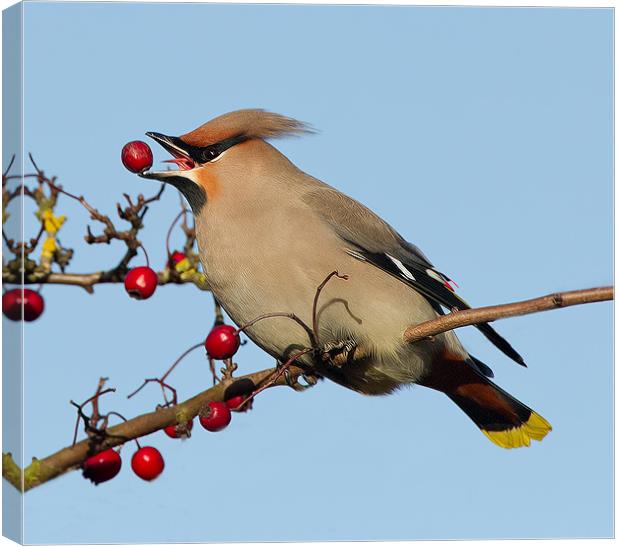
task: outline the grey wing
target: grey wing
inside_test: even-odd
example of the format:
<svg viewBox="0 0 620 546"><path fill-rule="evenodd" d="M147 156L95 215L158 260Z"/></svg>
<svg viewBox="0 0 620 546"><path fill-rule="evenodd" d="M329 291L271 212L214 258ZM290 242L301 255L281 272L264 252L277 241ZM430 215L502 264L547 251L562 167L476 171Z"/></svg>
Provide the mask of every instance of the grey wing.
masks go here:
<svg viewBox="0 0 620 546"><path fill-rule="evenodd" d="M328 223L345 244L346 251L352 256L373 265L404 282L423 295L438 313L443 314L443 309L470 309L469 305L455 293L449 277L435 269L429 259L414 245L409 243L388 224L362 204L328 186L322 186L307 193L303 197L304 201ZM475 325L498 349L519 364L525 366L524 360L512 346L487 323Z"/></svg>
<svg viewBox="0 0 620 546"><path fill-rule="evenodd" d="M334 189L321 183L321 187L305 194L302 199L330 225L342 239L371 252L380 252L405 253L409 259L423 267L433 267L429 260L418 247L408 242L401 236L388 224L372 211L357 201Z"/></svg>

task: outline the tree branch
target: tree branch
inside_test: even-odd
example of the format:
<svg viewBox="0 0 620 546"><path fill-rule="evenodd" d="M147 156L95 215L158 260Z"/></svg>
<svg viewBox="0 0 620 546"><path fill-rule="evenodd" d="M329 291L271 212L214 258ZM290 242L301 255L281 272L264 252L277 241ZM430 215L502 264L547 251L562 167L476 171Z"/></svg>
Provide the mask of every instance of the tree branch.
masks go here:
<svg viewBox="0 0 620 546"><path fill-rule="evenodd" d="M124 275L114 269L110 271L104 271L89 273L34 273L24 277L23 282L24 285L36 284L56 284L83 287L88 293L94 293L94 285L111 283L122 284L124 281ZM185 275L182 279L180 275L172 273L169 269L157 272L159 285L172 284L193 284L202 290L208 290L204 283L201 274ZM3 282L11 284L19 284L23 281L16 274L4 271L3 274Z"/></svg>
<svg viewBox="0 0 620 546"><path fill-rule="evenodd" d="M556 293L533 299L512 303L465 310L456 310L444 316L407 328L403 335L405 342L412 343L454 329L486 322L491 322L499 319L517 316L581 304L612 300L614 296L612 286Z"/></svg>
<svg viewBox="0 0 620 546"><path fill-rule="evenodd" d="M93 449L93 443L89 438L63 449L43 459L33 458L31 464L22 471L13 459L10 453L3 454L2 467L2 476L17 489L24 492L53 479L71 470L78 469L85 459L96 452L120 445L130 440L142 437L171 425L185 422L194 418L205 404L211 401L223 401L227 388L238 382L243 382L252 387L260 387L273 377L274 369L267 369L241 377L223 381L180 404L141 415L106 430L105 439ZM290 384L282 374L275 382L266 385L266 388ZM288 370L291 376L298 377L304 373L304 369L291 365Z"/></svg>
<svg viewBox="0 0 620 546"><path fill-rule="evenodd" d="M286 373L274 374L274 369L267 369L234 379L226 378L214 386L182 403L139 416L106 430L101 442L96 443L90 438L63 449L41 460L33 458L32 463L22 471L12 458L10 453L3 454L3 477L17 489L25 492L80 466L87 457L95 453L147 435L171 425L184 423L196 416L204 405L211 401L223 401L230 386L238 382L245 382L253 392L259 392L267 388L280 385L290 385L308 370L287 362L288 377ZM460 327L564 307L613 299L613 287L600 287L590 289L551 294L546 296L514 303L459 311L408 328L404 334L404 340L410 343Z"/></svg>

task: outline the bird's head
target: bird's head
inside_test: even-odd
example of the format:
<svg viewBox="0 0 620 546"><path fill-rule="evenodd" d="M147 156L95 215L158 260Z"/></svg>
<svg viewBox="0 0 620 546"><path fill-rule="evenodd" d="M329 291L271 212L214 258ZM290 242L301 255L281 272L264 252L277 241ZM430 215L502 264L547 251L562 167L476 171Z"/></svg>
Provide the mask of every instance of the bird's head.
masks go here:
<svg viewBox="0 0 620 546"><path fill-rule="evenodd" d="M255 109L234 111L213 119L194 130L181 136L170 136L155 132L145 133L168 151L174 157L166 162L176 164L176 169L157 171L147 171L140 174L142 178L154 179L173 185L183 193L195 213L199 213L209 199L213 199L227 181L224 173L237 173L250 172L253 162L260 162L262 155L269 153L268 147L252 146L252 142L312 131L305 124L290 118L277 114Z"/></svg>

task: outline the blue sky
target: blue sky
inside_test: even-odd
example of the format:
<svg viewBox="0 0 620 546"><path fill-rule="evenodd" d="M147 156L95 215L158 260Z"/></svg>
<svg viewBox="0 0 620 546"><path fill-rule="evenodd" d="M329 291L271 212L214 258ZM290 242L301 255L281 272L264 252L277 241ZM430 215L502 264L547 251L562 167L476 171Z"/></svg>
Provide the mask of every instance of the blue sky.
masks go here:
<svg viewBox="0 0 620 546"><path fill-rule="evenodd" d="M320 130L318 135L275 143L300 167L372 207L460 284L460 292L473 306L507 302L560 290L612 284L612 11L604 9L518 9L26 3L25 8L25 148L66 187L111 214L122 193L152 192L157 188L127 173L118 160L122 144L151 130L180 135L218 114L244 107L261 107L305 120ZM25 540L30 543L463 538L598 537L612 535L612 304L604 303L498 322L497 328L522 352L530 368L516 367L472 329L458 333L470 351L495 369L497 383L545 416L555 428L544 442L523 450L504 451L491 444L445 396L416 387L389 397L367 398L325 382L301 395L282 388L259 397L251 414L236 416L227 431L211 435L198 427L189 442L175 442L159 432L143 442L158 447L166 459L166 471L155 483L143 483L130 472L131 445L123 449L124 467L117 479L95 488L74 472L25 495ZM145 303L128 299L120 286L100 286L93 297L76 288L46 286L46 315L25 329L25 459L47 455L70 442L74 415L68 399L87 399L101 374L119 391L105 400L106 407L132 415L152 409L158 400L155 388L128 401L123 397L147 377L160 373L187 347L204 337L213 320L210 296L190 287L166 287ZM83 242L87 213L66 199L58 209L70 218L61 233L63 243L77 249L72 271L95 271L114 263L123 247L87 247ZM164 234L179 205L171 190L150 210L143 240L155 265L164 263ZM196 353L171 377L183 398L210 384L204 357ZM237 358L242 373L270 366L270 358L248 345ZM26 210L27 231L36 231L32 211Z"/></svg>

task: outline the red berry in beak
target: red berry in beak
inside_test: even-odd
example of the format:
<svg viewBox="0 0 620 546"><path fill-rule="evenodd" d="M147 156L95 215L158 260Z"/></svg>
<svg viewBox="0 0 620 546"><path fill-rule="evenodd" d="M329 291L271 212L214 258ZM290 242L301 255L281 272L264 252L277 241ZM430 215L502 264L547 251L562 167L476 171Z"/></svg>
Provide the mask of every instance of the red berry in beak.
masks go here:
<svg viewBox="0 0 620 546"><path fill-rule="evenodd" d="M173 425L168 426L164 428L165 434L172 438L190 438L190 432L193 427L193 419L184 423L180 423Z"/></svg>
<svg viewBox="0 0 620 546"><path fill-rule="evenodd" d="M232 357L237 351L240 345L240 339L236 328L230 325L216 325L208 335L205 341L205 348L209 357L218 360L223 360Z"/></svg>
<svg viewBox="0 0 620 546"><path fill-rule="evenodd" d="M152 166L153 160L152 152L148 144L142 141L131 141L124 146L121 153L121 159L124 166L130 171L134 173L140 173L148 169Z"/></svg>
<svg viewBox="0 0 620 546"><path fill-rule="evenodd" d="M148 298L153 295L157 287L158 279L156 272L149 267L145 266L140 266L130 270L127 274L124 280L125 289L130 296L139 300L143 300Z"/></svg>
<svg viewBox="0 0 620 546"><path fill-rule="evenodd" d="M2 301L2 310L4 315L11 320L18 321L22 319L22 303L23 305L23 319L28 322L36 320L44 311L44 301L42 297L38 292L25 288L19 288L10 290L3 294Z"/></svg>
<svg viewBox="0 0 620 546"><path fill-rule="evenodd" d="M145 446L137 450L132 457L131 465L135 474L144 480L148 481L152 481L162 473L165 465L164 460L161 454L156 448L149 446Z"/></svg>
<svg viewBox="0 0 620 546"><path fill-rule="evenodd" d="M83 477L92 481L95 485L112 479L119 473L122 465L122 461L118 452L113 449L108 449L89 457L82 465L83 473Z"/></svg>
<svg viewBox="0 0 620 546"><path fill-rule="evenodd" d="M201 411L199 415L199 419L202 426L207 430L213 432L219 431L227 427L231 421L231 412L225 402L215 402L211 401Z"/></svg>

